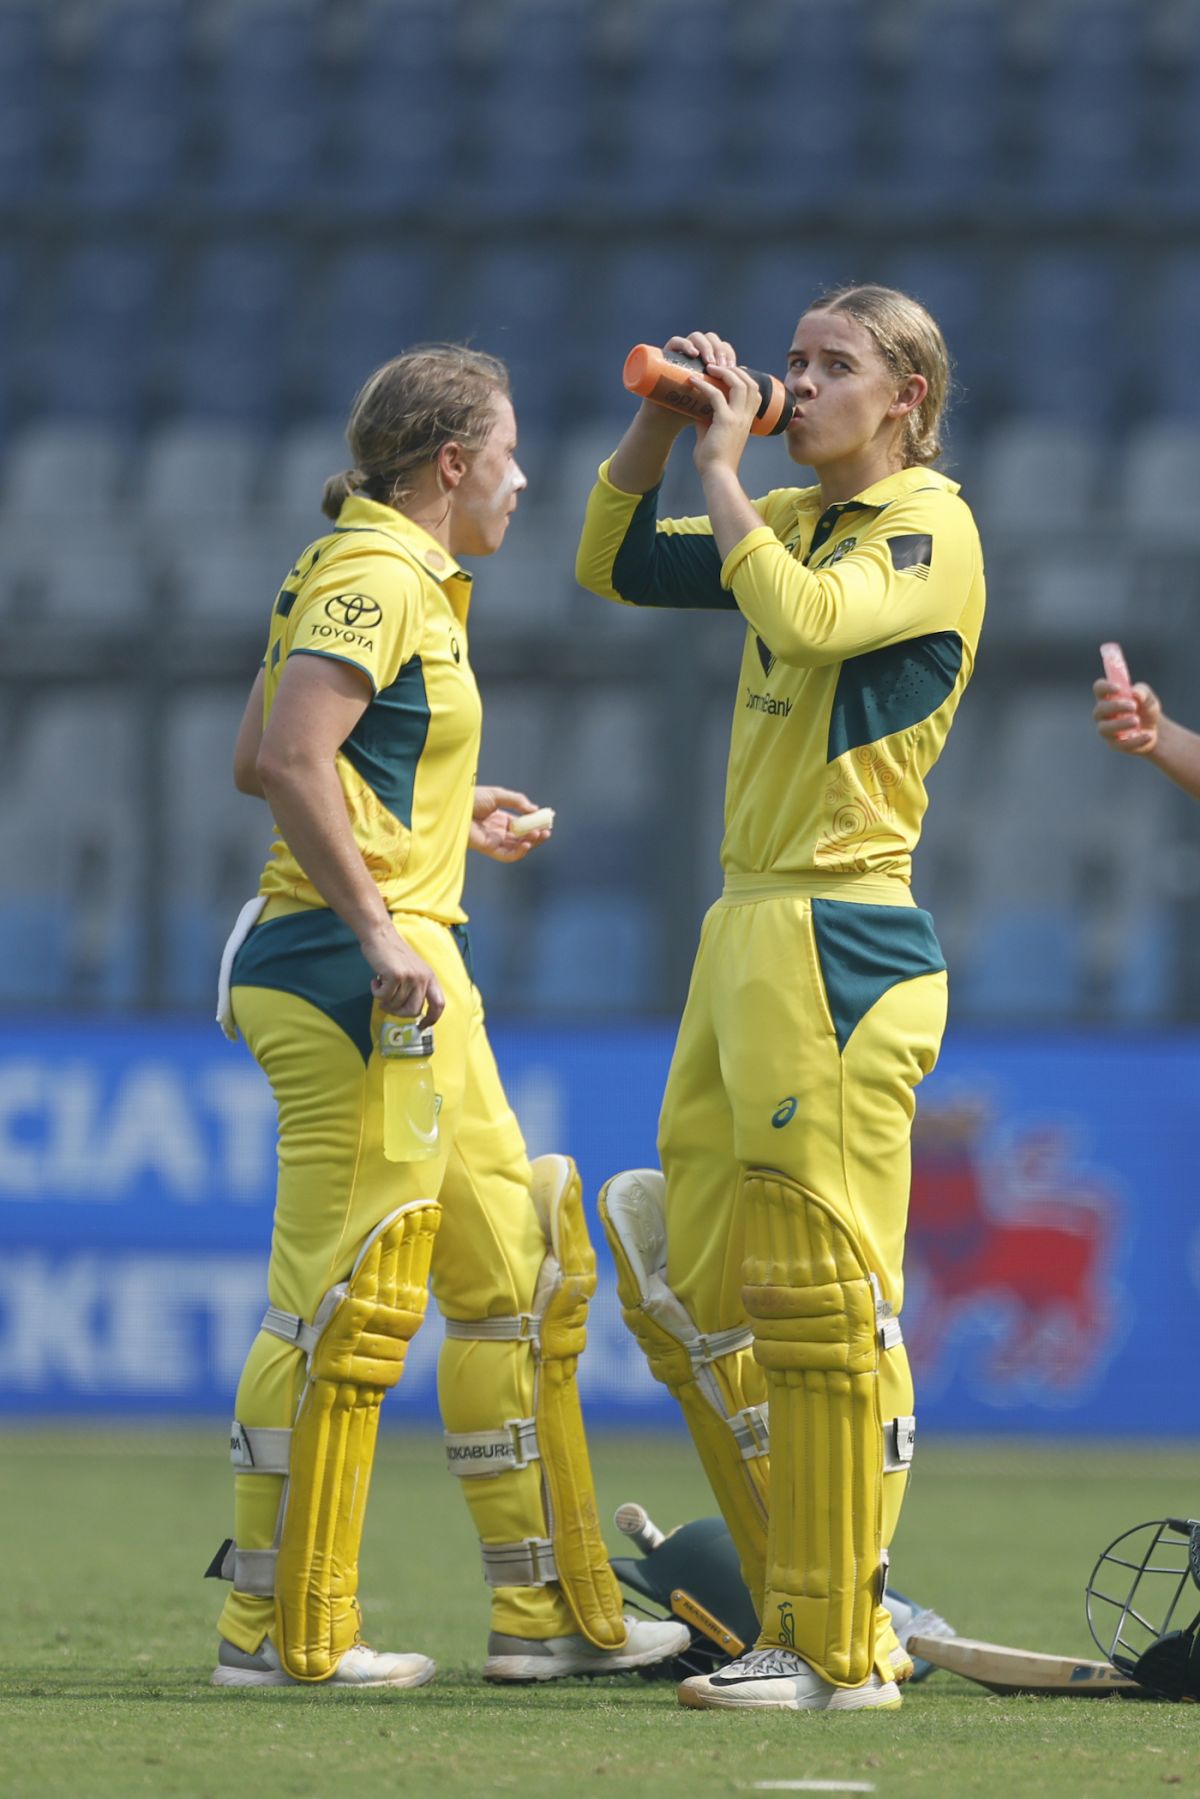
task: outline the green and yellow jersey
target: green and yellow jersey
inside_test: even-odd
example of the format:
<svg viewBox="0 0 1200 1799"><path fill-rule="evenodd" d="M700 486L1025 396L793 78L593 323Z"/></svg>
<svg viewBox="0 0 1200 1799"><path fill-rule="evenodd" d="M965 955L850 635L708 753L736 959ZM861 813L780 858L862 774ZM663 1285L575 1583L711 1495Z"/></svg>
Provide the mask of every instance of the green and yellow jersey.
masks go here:
<svg viewBox="0 0 1200 1799"><path fill-rule="evenodd" d="M448 924L465 920L461 896L479 750L482 705L469 663L466 627L472 580L428 533L392 508L351 495L331 532L309 546L292 570L273 607L265 663L264 719L268 717L288 657L307 654L341 661L361 670L371 684L372 700L337 754L336 766L355 840L390 910L419 912ZM259 891L314 905L326 903L277 835Z"/></svg>
<svg viewBox="0 0 1200 1799"><path fill-rule="evenodd" d="M972 670L985 604L982 554L974 520L953 482L926 467L903 469L850 500L822 509L819 488L777 490L753 502L764 523L744 537L722 564L707 517L658 520L656 492L630 496L612 485L605 462L588 503L576 568L579 583L602 596L636 605L737 609L748 621L728 764L722 866L733 880L760 874L838 879L876 877L907 882L926 804L925 778L940 752Z"/></svg>

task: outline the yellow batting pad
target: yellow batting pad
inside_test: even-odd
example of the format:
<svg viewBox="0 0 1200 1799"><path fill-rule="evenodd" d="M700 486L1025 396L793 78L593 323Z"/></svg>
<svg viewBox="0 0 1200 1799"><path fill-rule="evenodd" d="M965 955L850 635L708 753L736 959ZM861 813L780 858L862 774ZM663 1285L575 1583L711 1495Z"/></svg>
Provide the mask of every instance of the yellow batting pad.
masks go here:
<svg viewBox="0 0 1200 1799"><path fill-rule="evenodd" d="M308 1378L292 1433L288 1483L275 1576L276 1644L285 1670L297 1680L316 1682L331 1675L358 1635L358 1558L381 1403L385 1392L400 1380L408 1344L424 1318L432 1247L441 1212L434 1202L416 1201L393 1212L368 1237L350 1275L325 1297L312 1326L317 1335L309 1356Z"/></svg>
<svg viewBox="0 0 1200 1799"><path fill-rule="evenodd" d="M878 1378L879 1344L874 1291L859 1243L827 1205L781 1174L753 1169L741 1177L746 1216L744 1297L755 1335L755 1356L767 1372L774 1451L762 1644L792 1648L835 1685L856 1686L868 1679L874 1665L876 1604L881 1596L883 1447Z"/></svg>
<svg viewBox="0 0 1200 1799"><path fill-rule="evenodd" d="M559 1584L582 1632L598 1649L622 1648L627 1638L620 1588L610 1566L598 1515L576 1379L577 1360L585 1345L587 1308L596 1286L596 1262L586 1226L580 1180L574 1165L566 1156L543 1156L533 1161L532 1199L549 1248L534 1309L541 1312L537 1392L535 1408L549 1527Z"/></svg>
<svg viewBox="0 0 1200 1799"><path fill-rule="evenodd" d="M705 1472L737 1547L742 1573L757 1608L765 1585L769 1472L765 1409L766 1379L749 1350L749 1330L732 1330L705 1337L665 1281L666 1243L663 1176L656 1170L637 1170L612 1177L600 1194L599 1211L614 1259L624 1321L638 1341L653 1374L678 1401Z"/></svg>

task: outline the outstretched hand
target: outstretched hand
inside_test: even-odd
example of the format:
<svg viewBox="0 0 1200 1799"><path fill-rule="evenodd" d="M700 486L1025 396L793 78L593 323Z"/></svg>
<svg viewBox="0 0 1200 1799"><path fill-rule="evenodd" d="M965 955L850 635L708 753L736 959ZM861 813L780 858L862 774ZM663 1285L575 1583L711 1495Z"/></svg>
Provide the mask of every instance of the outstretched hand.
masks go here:
<svg viewBox="0 0 1200 1799"><path fill-rule="evenodd" d="M1137 683L1128 691L1108 680L1100 677L1092 685L1096 701L1093 719L1100 737L1114 749L1133 755L1149 755L1157 748L1162 714L1161 704L1154 692L1144 683Z"/></svg>
<svg viewBox="0 0 1200 1799"><path fill-rule="evenodd" d="M518 838L511 831L512 815L527 815L539 810L525 794L497 786L477 786L468 846L493 859L505 863L518 862L552 835L549 829L531 831L528 835Z"/></svg>

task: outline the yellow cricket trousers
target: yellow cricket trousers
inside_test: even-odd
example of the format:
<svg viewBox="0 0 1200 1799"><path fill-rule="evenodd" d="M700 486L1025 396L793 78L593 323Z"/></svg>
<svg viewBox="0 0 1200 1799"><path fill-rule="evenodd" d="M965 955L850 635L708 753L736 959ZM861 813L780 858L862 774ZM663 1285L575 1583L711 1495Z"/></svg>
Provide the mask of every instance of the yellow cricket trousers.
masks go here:
<svg viewBox="0 0 1200 1799"><path fill-rule="evenodd" d="M417 914L396 915L397 931L435 971L447 1000L434 1031L433 1077L440 1100L438 1156L408 1164L391 1163L383 1156L381 1015L370 994L370 972L352 933L332 911L274 900L237 955L232 978L235 1022L272 1084L279 1113L279 1173L267 1286L270 1304L310 1321L327 1291L347 1276L366 1235L392 1210L413 1200L437 1198L443 1208L432 1260L431 1288L444 1316L468 1321L529 1312L546 1246L530 1197L530 1170L518 1122L506 1100L484 1026L483 1008L452 929ZM438 1362L439 1405L447 1431L493 1430L533 1410L535 1372L531 1345L516 1341L446 1340ZM306 1378L303 1352L263 1331L250 1349L237 1392L236 1415L242 1426L290 1428ZM462 1483L481 1541L505 1543L548 1534L537 1465ZM557 1586L493 1589L492 1629L526 1637L558 1635L577 1628ZM283 1477L238 1474L235 1480L235 1539L240 1549L269 1548L274 1540ZM252 1654L272 1626L273 1600L232 1592L218 1625L224 1638Z"/></svg>
<svg viewBox="0 0 1200 1799"><path fill-rule="evenodd" d="M738 1186L746 1169L777 1170L824 1203L857 1244L896 1315L903 1303L903 1252L910 1184L910 1137L917 1085L935 1064L946 1019L946 973L929 915L915 907L906 885L880 878L848 884L734 876L705 920L663 1103L659 1147L666 1183L668 1282L702 1332L722 1332L748 1323L744 1299L745 1219ZM823 1478L819 1466L784 1466L772 1455L770 1507L800 1513L828 1497L808 1489ZM880 1356L878 1398L883 1419L912 1414L912 1377L902 1345ZM884 1480L882 1547L891 1541L906 1481L899 1475ZM776 1586L769 1539L766 1592ZM763 1641L780 1641L764 1620Z"/></svg>

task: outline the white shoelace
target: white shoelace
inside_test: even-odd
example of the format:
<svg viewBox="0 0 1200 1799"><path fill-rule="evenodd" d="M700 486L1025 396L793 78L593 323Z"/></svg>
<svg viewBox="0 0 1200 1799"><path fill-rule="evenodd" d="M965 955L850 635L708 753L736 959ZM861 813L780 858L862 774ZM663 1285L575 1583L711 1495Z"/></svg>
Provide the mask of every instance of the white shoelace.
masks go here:
<svg viewBox="0 0 1200 1799"><path fill-rule="evenodd" d="M780 1677L791 1678L811 1673L810 1665L794 1652L774 1647L769 1647L749 1651L719 1672L725 1678L758 1677Z"/></svg>

